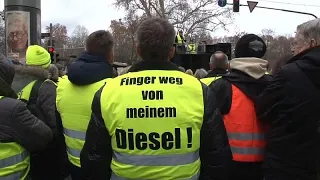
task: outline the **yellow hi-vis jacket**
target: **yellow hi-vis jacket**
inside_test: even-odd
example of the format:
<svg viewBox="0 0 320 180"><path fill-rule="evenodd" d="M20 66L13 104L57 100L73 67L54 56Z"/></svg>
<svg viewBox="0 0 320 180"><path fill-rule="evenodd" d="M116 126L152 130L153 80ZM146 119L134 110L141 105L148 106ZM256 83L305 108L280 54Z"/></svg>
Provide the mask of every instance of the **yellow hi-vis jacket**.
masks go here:
<svg viewBox="0 0 320 180"><path fill-rule="evenodd" d="M200 168L201 163L199 158L200 138L200 130L202 126L204 113L203 92L201 83L195 78L182 72L176 71L154 70L144 70L146 71L133 72L117 77L109 81L103 89L101 93L100 101L102 118L111 137L113 152L113 159L111 164L111 168L113 172L111 180L124 179L174 180L181 179L188 179L195 180L199 178Z"/></svg>
<svg viewBox="0 0 320 180"><path fill-rule="evenodd" d="M59 81L58 85L57 92L56 102L57 110L60 114L64 131L64 135L67 148L67 152L69 161L74 165L81 168L80 159L80 154L82 149L84 145L87 127L89 123L91 116L91 106L93 98L95 94L104 84L107 80L103 80L89 85L83 86L77 86L70 82L67 76L63 76Z"/></svg>
<svg viewBox="0 0 320 180"><path fill-rule="evenodd" d="M29 171L30 166L30 158L29 154L23 147L18 144L14 142L11 142L7 143L0 143L0 179L3 180L22 180L26 179L27 176ZM4 97L0 96L0 100Z"/></svg>
<svg viewBox="0 0 320 180"><path fill-rule="evenodd" d="M179 44L183 44L183 40L181 36L178 34L177 34L176 38L177 36L177 43Z"/></svg>
<svg viewBox="0 0 320 180"><path fill-rule="evenodd" d="M190 54L196 54L197 53L196 48L196 44L193 43L188 45L188 49Z"/></svg>
<svg viewBox="0 0 320 180"><path fill-rule="evenodd" d="M209 77L200 79L200 81L208 86L213 82L221 78L221 76L217 76L213 77Z"/></svg>

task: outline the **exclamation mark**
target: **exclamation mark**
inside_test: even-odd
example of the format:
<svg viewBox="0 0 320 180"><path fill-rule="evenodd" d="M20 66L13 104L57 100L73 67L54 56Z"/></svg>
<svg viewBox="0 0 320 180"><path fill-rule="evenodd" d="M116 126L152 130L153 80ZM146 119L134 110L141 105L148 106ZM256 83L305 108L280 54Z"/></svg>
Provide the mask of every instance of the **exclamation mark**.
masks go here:
<svg viewBox="0 0 320 180"><path fill-rule="evenodd" d="M192 127L188 127L190 128L187 128L187 134L188 142L187 146L188 148L192 148Z"/></svg>

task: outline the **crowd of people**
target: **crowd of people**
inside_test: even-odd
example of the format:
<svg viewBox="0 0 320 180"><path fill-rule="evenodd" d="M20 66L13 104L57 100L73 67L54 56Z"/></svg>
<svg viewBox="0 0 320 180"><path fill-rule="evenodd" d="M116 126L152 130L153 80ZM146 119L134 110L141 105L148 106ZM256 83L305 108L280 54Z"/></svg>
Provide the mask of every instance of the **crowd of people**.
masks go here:
<svg viewBox="0 0 320 180"><path fill-rule="evenodd" d="M319 154L320 136L320 79L320 19L312 20L297 26L295 40L292 48L293 54L281 58L271 67L263 58L267 49L266 43L256 34L247 34L240 38L235 47L235 58L229 61L227 55L220 51L213 53L209 62L210 70L198 69L194 72L170 62L176 51L173 45L176 35L174 28L167 20L159 18L150 18L141 23L136 33L137 53L141 60L119 73L113 69L113 51L114 41L111 32L101 30L91 33L86 40L86 50L64 72L52 64L50 55L42 46L32 45L27 48L25 64L9 62L4 56L0 60L0 180L121 180L132 179L175 180L179 179L206 180L319 180L320 176Z"/></svg>

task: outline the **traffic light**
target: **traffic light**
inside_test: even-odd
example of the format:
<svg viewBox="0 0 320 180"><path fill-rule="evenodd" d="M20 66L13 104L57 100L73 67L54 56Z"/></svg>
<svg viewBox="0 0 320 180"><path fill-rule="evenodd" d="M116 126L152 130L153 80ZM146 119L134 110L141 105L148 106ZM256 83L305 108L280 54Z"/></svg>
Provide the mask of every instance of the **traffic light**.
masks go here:
<svg viewBox="0 0 320 180"><path fill-rule="evenodd" d="M52 47L48 47L48 51L51 57L51 60L53 63L54 59L54 48Z"/></svg>
<svg viewBox="0 0 320 180"><path fill-rule="evenodd" d="M233 0L233 12L239 12L240 4L240 0Z"/></svg>

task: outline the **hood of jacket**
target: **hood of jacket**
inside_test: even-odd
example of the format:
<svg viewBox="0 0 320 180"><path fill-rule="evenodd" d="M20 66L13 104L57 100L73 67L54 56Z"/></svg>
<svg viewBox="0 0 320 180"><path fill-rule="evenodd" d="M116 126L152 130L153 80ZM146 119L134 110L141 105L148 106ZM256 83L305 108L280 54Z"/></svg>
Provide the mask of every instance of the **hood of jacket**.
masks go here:
<svg viewBox="0 0 320 180"><path fill-rule="evenodd" d="M113 66L103 57L102 56L86 52L82 54L81 54L75 62L68 67L68 79L73 83L77 85L86 85L94 83L102 80L108 78L112 78L113 76Z"/></svg>
<svg viewBox="0 0 320 180"><path fill-rule="evenodd" d="M268 61L258 58L250 57L252 58L247 57L245 58L236 58L230 61L230 69L240 71L256 79L258 79L265 75L265 74L267 71Z"/></svg>
<svg viewBox="0 0 320 180"><path fill-rule="evenodd" d="M296 63L302 71L310 80L314 85L315 87L320 88L320 78L319 80L320 74L320 46L316 46L318 47L311 48L302 52L295 56L290 60L286 63L288 64L292 63Z"/></svg>
<svg viewBox="0 0 320 180"><path fill-rule="evenodd" d="M223 76L226 79L232 84L239 88L242 92L246 94L249 98L255 102L258 96L268 85L272 78L270 75L266 75L268 62L265 60L258 58L235 58L237 59L233 59L230 63L230 67L231 71L230 73Z"/></svg>
<svg viewBox="0 0 320 180"><path fill-rule="evenodd" d="M12 85L12 89L17 93L19 92L26 86L31 82L35 80L45 80L50 78L50 74L48 70L49 69L44 69L40 67L36 66L18 65L14 65L15 69L15 74Z"/></svg>

